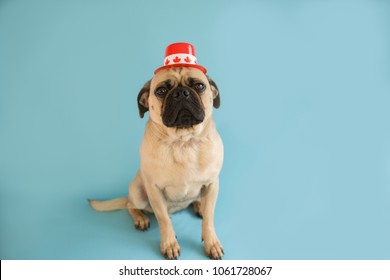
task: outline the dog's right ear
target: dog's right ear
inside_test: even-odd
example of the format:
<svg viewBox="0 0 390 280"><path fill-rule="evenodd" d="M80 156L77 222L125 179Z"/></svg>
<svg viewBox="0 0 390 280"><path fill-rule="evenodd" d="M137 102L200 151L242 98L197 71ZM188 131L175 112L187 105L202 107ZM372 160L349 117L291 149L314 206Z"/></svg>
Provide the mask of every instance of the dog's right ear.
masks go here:
<svg viewBox="0 0 390 280"><path fill-rule="evenodd" d="M142 89L140 91L137 98L137 101L139 112L140 117L143 118L145 113L149 110L149 106L148 101L150 89L151 80L147 81L149 82L146 82Z"/></svg>

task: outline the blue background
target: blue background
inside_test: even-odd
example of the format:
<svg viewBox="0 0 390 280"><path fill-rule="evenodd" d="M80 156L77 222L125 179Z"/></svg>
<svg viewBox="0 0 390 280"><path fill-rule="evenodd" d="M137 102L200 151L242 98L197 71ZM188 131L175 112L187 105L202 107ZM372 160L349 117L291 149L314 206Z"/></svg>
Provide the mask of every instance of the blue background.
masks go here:
<svg viewBox="0 0 390 280"><path fill-rule="evenodd" d="M165 47L172 42L187 41L195 45L199 63L205 66L220 88L222 105L214 115L225 146L225 156L215 220L218 233L226 252L225 259L390 259L390 3L385 1L129 1L2 1L0 7L0 259L160 259L158 226L154 217L149 232L136 232L127 211L99 213L90 209L86 198L106 199L127 195L128 184L139 167L139 147L147 118L139 119L135 98L143 83L152 77L154 69L162 65ZM201 221L187 209L172 216L182 253L181 259L206 259L201 241Z"/></svg>

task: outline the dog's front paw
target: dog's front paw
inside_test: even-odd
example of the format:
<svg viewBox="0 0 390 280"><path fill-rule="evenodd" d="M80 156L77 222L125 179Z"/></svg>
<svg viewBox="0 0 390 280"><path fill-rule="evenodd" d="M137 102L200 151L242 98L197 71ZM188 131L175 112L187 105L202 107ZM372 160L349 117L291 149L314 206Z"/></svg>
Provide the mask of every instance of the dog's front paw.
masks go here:
<svg viewBox="0 0 390 280"><path fill-rule="evenodd" d="M217 237L214 238L204 239L204 249L205 255L209 257L211 259L217 260L221 260L224 254L224 251Z"/></svg>
<svg viewBox="0 0 390 280"><path fill-rule="evenodd" d="M177 260L180 255L180 247L176 239L172 239L174 240L161 241L161 244L160 249L162 254L166 259L171 260Z"/></svg>

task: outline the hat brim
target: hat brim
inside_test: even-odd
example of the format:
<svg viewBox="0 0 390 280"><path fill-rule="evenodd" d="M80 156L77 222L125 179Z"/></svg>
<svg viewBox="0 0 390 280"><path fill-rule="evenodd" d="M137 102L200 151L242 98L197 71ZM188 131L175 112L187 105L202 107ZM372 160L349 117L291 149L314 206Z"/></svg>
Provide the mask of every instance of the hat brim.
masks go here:
<svg viewBox="0 0 390 280"><path fill-rule="evenodd" d="M207 69L202 66L197 64L174 64L172 65L166 65L158 68L154 71L154 75L155 74L160 71L166 69L176 67L187 67L196 68L200 70L205 74L207 73Z"/></svg>

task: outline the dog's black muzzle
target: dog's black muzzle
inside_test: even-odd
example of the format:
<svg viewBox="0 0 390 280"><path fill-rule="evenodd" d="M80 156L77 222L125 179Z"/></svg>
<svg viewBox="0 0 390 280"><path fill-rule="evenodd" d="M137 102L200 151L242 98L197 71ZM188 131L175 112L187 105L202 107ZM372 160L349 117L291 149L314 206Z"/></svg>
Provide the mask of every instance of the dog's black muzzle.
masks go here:
<svg viewBox="0 0 390 280"><path fill-rule="evenodd" d="M179 86L171 91L166 97L164 109L162 115L163 123L168 127L187 128L200 123L203 122L205 115L201 101L199 95L190 88L181 86Z"/></svg>

